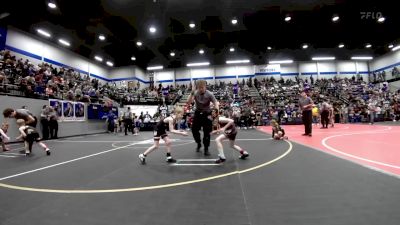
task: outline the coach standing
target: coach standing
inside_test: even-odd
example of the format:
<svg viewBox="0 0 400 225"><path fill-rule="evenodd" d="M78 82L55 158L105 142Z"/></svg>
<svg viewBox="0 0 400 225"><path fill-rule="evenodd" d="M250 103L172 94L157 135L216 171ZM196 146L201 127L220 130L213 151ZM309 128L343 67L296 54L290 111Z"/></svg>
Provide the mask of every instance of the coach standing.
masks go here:
<svg viewBox="0 0 400 225"><path fill-rule="evenodd" d="M195 110L192 127L192 133L197 145L196 151L199 152L201 147L201 141L200 132L201 126L203 129L203 133L204 155L206 156L210 155L209 152L210 138L210 134L212 130L212 123L210 103L213 102L215 108L219 110L219 104L216 99L212 92L206 90L206 80L198 80L196 85L197 91L193 90L189 96L187 104L190 105L194 99L195 103Z"/></svg>
<svg viewBox="0 0 400 225"><path fill-rule="evenodd" d="M307 96L306 92L304 91L301 92L301 97L299 100L299 106L302 111L302 120L305 127L305 133L302 135L305 136L312 136L312 114L313 102L311 98Z"/></svg>

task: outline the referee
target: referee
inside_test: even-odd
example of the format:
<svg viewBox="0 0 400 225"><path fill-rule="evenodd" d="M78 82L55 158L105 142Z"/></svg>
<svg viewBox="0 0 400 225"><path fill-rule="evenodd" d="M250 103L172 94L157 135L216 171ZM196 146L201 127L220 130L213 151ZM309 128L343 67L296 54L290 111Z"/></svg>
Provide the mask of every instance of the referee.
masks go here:
<svg viewBox="0 0 400 225"><path fill-rule="evenodd" d="M299 100L299 106L302 111L302 117L303 123L305 127L305 133L302 135L305 136L312 136L312 112L313 104L314 104L311 98L307 96L306 92L304 91L301 92L301 97Z"/></svg>
<svg viewBox="0 0 400 225"><path fill-rule="evenodd" d="M210 155L209 151L210 139L210 134L212 130L212 119L211 114L210 103L213 102L215 109L219 110L219 104L216 99L212 92L206 90L206 80L198 80L196 86L197 90L195 91L193 90L189 96L187 104L190 105L194 99L195 103L195 111L193 120L192 129L193 136L197 144L196 152L199 152L201 147L201 141L200 132L201 126L203 129L203 133L204 155L206 156Z"/></svg>

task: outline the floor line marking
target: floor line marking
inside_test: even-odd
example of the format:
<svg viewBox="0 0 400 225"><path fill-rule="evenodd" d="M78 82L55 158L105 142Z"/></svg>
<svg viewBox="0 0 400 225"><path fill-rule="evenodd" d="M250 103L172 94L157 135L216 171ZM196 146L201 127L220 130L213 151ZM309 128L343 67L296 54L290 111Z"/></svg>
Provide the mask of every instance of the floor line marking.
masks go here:
<svg viewBox="0 0 400 225"><path fill-rule="evenodd" d="M0 157L10 158L14 158L17 156L7 155L0 155Z"/></svg>
<svg viewBox="0 0 400 225"><path fill-rule="evenodd" d="M177 162L192 162L201 161L199 162L208 161L214 161L218 159L177 159Z"/></svg>
<svg viewBox="0 0 400 225"><path fill-rule="evenodd" d="M183 164L175 163L173 164L169 164L172 166L219 166L222 164L210 163L194 164L192 164L187 163Z"/></svg>
<svg viewBox="0 0 400 225"><path fill-rule="evenodd" d="M276 161L280 160L288 155L293 149L293 145L290 141L284 140L285 142L289 144L289 148L281 155L274 159L253 167L243 170L238 170L222 174L198 179L172 183L166 184L157 185L140 187L127 188L117 189L83 190L67 190L57 189L35 188L27 187L0 183L0 187L18 190L38 192L53 193L76 194L88 194L109 193L126 192L141 191L150 190L180 186L208 181L230 176L240 174L246 173L266 166L276 162Z"/></svg>
<svg viewBox="0 0 400 225"><path fill-rule="evenodd" d="M8 155L12 155L21 156L25 156L25 154L19 153L3 152L5 153L2 154Z"/></svg>
<svg viewBox="0 0 400 225"><path fill-rule="evenodd" d="M358 133L347 134L335 135L324 138L321 142L323 146L332 151L349 157L364 161L379 165L380 165L397 169L400 169L400 166L397 166L372 160L357 156L347 153L341 151L327 144L327 141L330 139L343 136L347 136L363 134L375 134L378 132L360 132ZM388 128L391 128L387 130L389 130L392 128L390 127ZM383 132L381 131L380 131L379 132Z"/></svg>
<svg viewBox="0 0 400 225"><path fill-rule="evenodd" d="M103 154L110 152L112 152L123 148L137 144L138 143L135 143L115 148L103 151L85 156L62 162L39 168L16 174L0 178L0 181L6 180L12 178L24 175L51 168L62 165L74 162L80 160Z"/></svg>
<svg viewBox="0 0 400 225"><path fill-rule="evenodd" d="M141 140L133 141L132 140L128 141L115 141L109 140L111 141L107 141L97 140L99 141L89 140L84 141L78 140L59 140L53 142L59 142L64 143L62 142L81 143L79 142L86 143L123 143L128 142L133 143L145 141L148 141L149 139L145 140ZM236 141L250 141L265 140L269 140L273 138L260 138L258 139L236 139ZM193 140L191 139L180 139L183 140ZM216 140L212 140L210 141L214 141ZM151 140L153 140L152 138Z"/></svg>

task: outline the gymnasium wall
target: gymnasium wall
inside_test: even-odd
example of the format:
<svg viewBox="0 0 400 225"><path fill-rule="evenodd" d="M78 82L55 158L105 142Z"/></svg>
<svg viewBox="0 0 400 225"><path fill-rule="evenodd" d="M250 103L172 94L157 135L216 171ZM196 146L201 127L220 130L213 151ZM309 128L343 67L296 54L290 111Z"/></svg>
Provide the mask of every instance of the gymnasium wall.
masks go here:
<svg viewBox="0 0 400 225"><path fill-rule="evenodd" d="M353 75L360 74L366 81L368 77L368 64L364 61L344 61L322 62L311 61L307 62L296 62L289 64L285 64L277 65L276 71L264 70L262 69L267 67L267 65L236 65L216 66L192 68L181 68L173 70L155 71L154 74L154 79L156 84L160 83L164 85L174 84L174 80L178 84L189 84L191 80L204 79L209 83L213 83L222 81L227 83L231 82L234 83L237 79L241 80L251 77L256 77L259 79L266 77L273 77L276 79L284 78L285 79L294 79L294 77L298 75L302 78L308 78L312 75L315 79L320 78L324 78L328 79L337 76L342 78L346 77L351 78Z"/></svg>
<svg viewBox="0 0 400 225"><path fill-rule="evenodd" d="M228 82L234 82L238 79L253 77L261 78L268 77L291 79L298 75L304 78L308 78L312 75L315 78L351 77L359 72L366 81L369 68L372 71L386 71L387 79L391 79L391 71L393 67L400 65L400 51L386 54L371 61L369 67L367 61L319 61L295 62L291 64L281 64L279 74L273 73L264 73L259 71L259 68L266 67L266 65L231 65L200 67L187 67L175 69L168 69L160 71L154 71L154 80L157 86L160 83L164 85L177 83L178 84L189 84L192 80L205 79L209 83L213 83L221 81ZM103 82L114 81L118 85L122 85L121 81L135 81L140 82L140 87L143 88L149 85L148 71L143 70L135 66L119 67L110 67L82 57L72 52L67 48L46 41L46 40L13 28L7 28L6 48L19 58L27 58L34 63L37 64L43 61L52 64L57 67L63 66L70 67L84 74L90 74L90 76L98 78Z"/></svg>
<svg viewBox="0 0 400 225"><path fill-rule="evenodd" d="M392 79L392 70L395 66L396 67L400 70L400 50L396 50L398 51L388 53L382 56L375 59L371 62L371 70L377 72L385 71L386 73L386 79Z"/></svg>
<svg viewBox="0 0 400 225"><path fill-rule="evenodd" d="M75 121L63 122L59 122L59 126L58 135L60 137L70 136L74 136L86 134L90 134L104 132L106 131L105 121L89 120L81 122ZM27 109L40 120L40 113L43 105L48 105L48 100L31 99L20 97L0 96L0 123L4 122L5 120L2 113L4 109L9 107L11 108L18 109L23 106L27 106ZM7 134L13 139L10 141L15 141L15 137L19 136L16 124L15 119L8 119L10 126L10 128ZM38 124L37 128L41 131L40 123L38 120Z"/></svg>
<svg viewBox="0 0 400 225"><path fill-rule="evenodd" d="M106 66L95 63L94 60L88 60L79 55L72 52L66 48L51 43L34 36L13 28L8 28L5 49L9 50L18 58L28 59L36 65L42 62L46 62L56 67L68 67L85 74L90 74L91 77L97 78L103 81L108 81L108 76L109 70ZM74 46L74 43L70 44Z"/></svg>

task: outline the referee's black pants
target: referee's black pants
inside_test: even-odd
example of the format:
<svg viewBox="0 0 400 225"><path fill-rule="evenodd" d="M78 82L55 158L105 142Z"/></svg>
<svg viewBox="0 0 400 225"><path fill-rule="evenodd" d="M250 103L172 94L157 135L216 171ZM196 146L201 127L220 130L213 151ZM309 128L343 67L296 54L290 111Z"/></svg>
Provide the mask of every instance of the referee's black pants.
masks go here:
<svg viewBox="0 0 400 225"><path fill-rule="evenodd" d="M132 132L133 135L134 131L132 127L132 119L124 119L124 124L125 130L124 128L125 134L126 135L127 135L127 131Z"/></svg>
<svg viewBox="0 0 400 225"><path fill-rule="evenodd" d="M201 145L200 129L203 128L203 142L205 151L209 151L208 150L210 143L210 134L212 130L212 125L211 112L198 112L196 111L194 115L192 127L192 133L195 140L198 145Z"/></svg>
<svg viewBox="0 0 400 225"><path fill-rule="evenodd" d="M302 112L302 120L305 127L305 134L312 134L312 111L310 110L306 110Z"/></svg>

